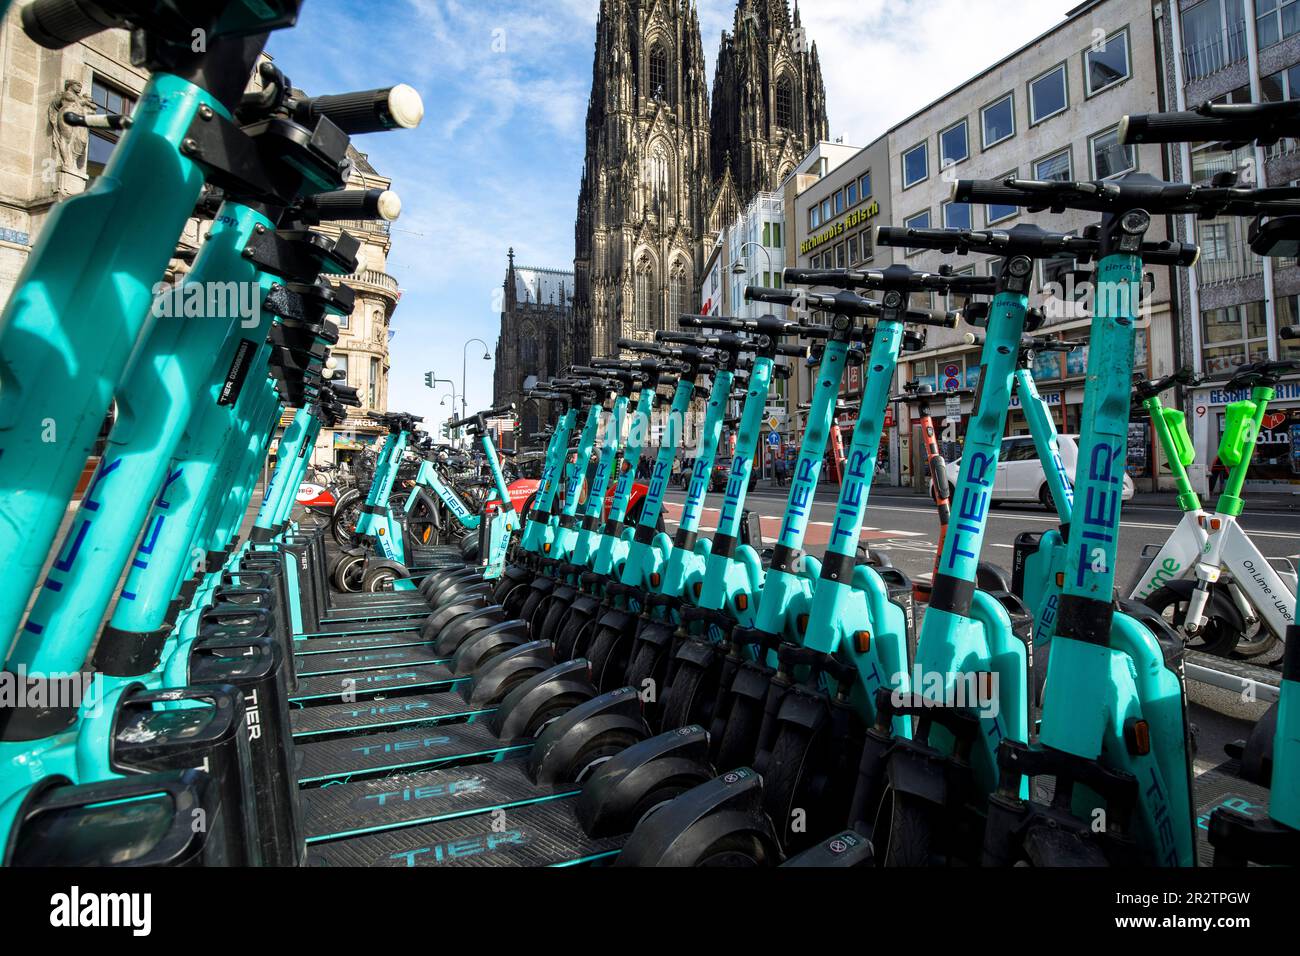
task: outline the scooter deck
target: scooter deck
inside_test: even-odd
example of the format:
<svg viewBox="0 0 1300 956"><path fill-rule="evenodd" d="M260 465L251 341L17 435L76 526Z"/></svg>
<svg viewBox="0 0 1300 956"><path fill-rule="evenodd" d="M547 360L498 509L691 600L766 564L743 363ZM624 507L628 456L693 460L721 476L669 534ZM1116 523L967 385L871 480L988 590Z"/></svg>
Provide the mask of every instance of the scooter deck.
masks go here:
<svg viewBox="0 0 1300 956"><path fill-rule="evenodd" d="M321 623L322 631L306 632L294 635L295 640L318 637L366 634L397 633L420 630L430 612L426 611L419 616L392 622L377 622L368 626L361 622L348 622L332 624Z"/></svg>
<svg viewBox="0 0 1300 956"><path fill-rule="evenodd" d="M462 767L433 769L301 791L300 798L308 844L397 829L552 800L580 792L580 786L539 787L528 778L525 761L517 759Z"/></svg>
<svg viewBox="0 0 1300 956"><path fill-rule="evenodd" d="M379 621L392 622L400 622L407 618L427 617L429 610L427 603L406 605L353 608L345 610L331 609L321 621L322 626L338 624Z"/></svg>
<svg viewBox="0 0 1300 956"><path fill-rule="evenodd" d="M376 648L415 646L426 644L428 640L419 632L399 632L373 635L359 635L336 637L303 638L295 640L294 653L296 658L306 658L316 655Z"/></svg>
<svg viewBox="0 0 1300 956"><path fill-rule="evenodd" d="M472 705L459 695L443 692L334 704L293 709L290 714L291 732L298 746L303 742L335 735L352 734L418 724L436 724L449 721L463 721L487 715L498 708Z"/></svg>
<svg viewBox="0 0 1300 956"><path fill-rule="evenodd" d="M427 601L417 590L408 592L356 593L345 593L331 592L328 597L327 616L338 613L374 609L400 609L427 606Z"/></svg>
<svg viewBox="0 0 1300 956"><path fill-rule="evenodd" d="M503 741L493 734L485 721L413 728L332 739L297 745L294 749L297 779L300 785L319 784L331 781L409 771L455 761L462 762L495 760L532 749L532 740Z"/></svg>
<svg viewBox="0 0 1300 956"><path fill-rule="evenodd" d="M448 667L441 665L421 665L417 666L387 668L368 671L350 671L324 674L299 680L297 691L289 698L291 704L337 700L342 702L400 691L429 690L435 688L449 689L452 685L471 680L473 675L455 675Z"/></svg>
<svg viewBox="0 0 1300 956"><path fill-rule="evenodd" d="M528 867L572 865L606 861L617 855L627 838L623 836L594 839L584 833L574 815L572 799L556 799L509 809L499 821L488 813L450 819L427 825L316 845L307 850L306 866L391 867L450 866L515 866Z"/></svg>
<svg viewBox="0 0 1300 956"><path fill-rule="evenodd" d="M1194 784L1197 817L1198 865L1212 866L1214 850L1208 840L1208 829L1210 814L1221 806L1254 818L1267 818L1271 794L1268 790L1239 776L1239 763L1235 760L1230 760L1196 777Z"/></svg>
<svg viewBox="0 0 1300 956"><path fill-rule="evenodd" d="M315 676L431 664L448 663L449 659L444 655L438 654L431 644L426 643L402 647L349 649L333 653L295 655L295 672L300 679Z"/></svg>

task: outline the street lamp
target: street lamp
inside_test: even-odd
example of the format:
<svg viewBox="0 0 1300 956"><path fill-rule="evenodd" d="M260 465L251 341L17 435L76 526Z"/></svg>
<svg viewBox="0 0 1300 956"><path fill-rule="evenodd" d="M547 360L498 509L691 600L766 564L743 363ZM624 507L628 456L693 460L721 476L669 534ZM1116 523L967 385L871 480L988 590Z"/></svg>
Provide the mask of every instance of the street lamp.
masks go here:
<svg viewBox="0 0 1300 956"><path fill-rule="evenodd" d="M769 250L763 245L753 240L742 243L738 251L743 255L744 249L749 246L753 246L762 251L766 259L768 268L768 273L772 275L772 260ZM748 271L742 259L738 258L734 264L731 270L734 275L745 275Z"/></svg>
<svg viewBox="0 0 1300 956"><path fill-rule="evenodd" d="M454 406L456 402L456 393L454 380L437 378L435 373L431 371L425 373L425 382L427 387L433 388L439 383L444 383L450 385L453 403L452 402L453 416L454 414Z"/></svg>
<svg viewBox="0 0 1300 956"><path fill-rule="evenodd" d="M463 349L461 401L462 407L462 418L467 417L466 400L466 387L467 353L468 345L477 342L483 345L485 352L482 360L491 361L492 357L489 347L483 340L476 338L472 338L464 343Z"/></svg>

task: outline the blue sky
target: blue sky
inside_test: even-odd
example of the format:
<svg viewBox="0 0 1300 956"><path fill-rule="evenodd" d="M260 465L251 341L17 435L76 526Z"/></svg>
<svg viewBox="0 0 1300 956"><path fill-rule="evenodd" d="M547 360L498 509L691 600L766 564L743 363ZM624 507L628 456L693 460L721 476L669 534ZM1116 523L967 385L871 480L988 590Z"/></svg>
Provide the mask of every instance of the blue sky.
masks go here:
<svg viewBox="0 0 1300 956"><path fill-rule="evenodd" d="M409 82L424 98L426 117L420 129L357 138L356 143L404 200L387 268L404 290L393 324L390 408L424 415L432 424L446 415L437 402L449 386L430 391L422 385L425 370L461 384L463 343L481 337L494 351L499 328L500 289L510 246L519 264L572 269L574 221L599 0L353 0L307 0L297 27L273 35L267 49L296 85L318 94ZM1075 0L803 0L800 7L810 40L819 43L827 91L832 136L857 144L869 142L894 123L1051 26ZM731 27L734 0L698 0L710 81L721 30ZM491 368L478 345L470 345L466 391L471 411L491 403Z"/></svg>

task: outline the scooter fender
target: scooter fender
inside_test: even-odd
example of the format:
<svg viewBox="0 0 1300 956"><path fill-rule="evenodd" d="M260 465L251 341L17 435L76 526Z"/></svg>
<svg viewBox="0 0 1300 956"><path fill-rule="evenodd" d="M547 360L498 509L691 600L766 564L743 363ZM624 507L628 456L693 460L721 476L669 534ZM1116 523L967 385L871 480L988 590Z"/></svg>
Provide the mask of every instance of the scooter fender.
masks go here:
<svg viewBox="0 0 1300 956"><path fill-rule="evenodd" d="M538 730L539 713L556 699L562 697L572 697L577 700L587 700L598 695L589 678L589 663L584 659L578 658L548 668L515 687L506 695L499 708L489 719L492 732L502 741L529 737Z"/></svg>
<svg viewBox="0 0 1300 956"><path fill-rule="evenodd" d="M555 666L552 650L547 642L530 642L518 646L486 662L474 677L466 699L473 706L485 707L501 705L512 691Z"/></svg>
<svg viewBox="0 0 1300 956"><path fill-rule="evenodd" d="M907 658L906 612L889 599L889 590L878 572L870 566L859 565L854 569L853 582L854 593L864 602L865 620L871 635L868 654L859 654L853 641L846 642L846 649L858 670L860 686L866 695L865 701L873 720L875 711L875 695L878 689L885 686L903 693L911 692ZM864 620L855 616L852 621Z"/></svg>
<svg viewBox="0 0 1300 956"><path fill-rule="evenodd" d="M634 626L637 619L635 616L621 610L611 609L601 615L597 622L597 628L609 628L623 633L628 632Z"/></svg>
<svg viewBox="0 0 1300 956"><path fill-rule="evenodd" d="M458 675L475 673L482 666L496 656L511 648L528 642L530 635L526 625L519 621L507 621L493 627L489 627L477 632L462 643L456 650L452 664L452 672Z"/></svg>
<svg viewBox="0 0 1300 956"><path fill-rule="evenodd" d="M927 750L920 750L907 747L895 747L890 754L887 772L890 786L896 791L926 801L939 808L946 808L949 797L949 788L947 759Z"/></svg>
<svg viewBox="0 0 1300 956"><path fill-rule="evenodd" d="M504 609L497 605L490 605L466 614L449 623L439 632L435 645L435 651L441 656L451 656L470 637L485 630L513 622L503 622Z"/></svg>
<svg viewBox="0 0 1300 956"><path fill-rule="evenodd" d="M634 689L625 687L605 693L579 704L549 724L538 738L528 757L528 772L531 779L538 784L572 783L583 769L593 743L606 735L632 736L644 739L650 736L650 730L642 715L640 696Z"/></svg>
<svg viewBox="0 0 1300 956"><path fill-rule="evenodd" d="M439 636L443 628L459 617L489 606L487 596L480 594L476 594L463 601L443 606L428 616L421 629L422 638L429 641L435 641Z"/></svg>
<svg viewBox="0 0 1300 956"><path fill-rule="evenodd" d="M628 748L605 762L587 781L577 802L576 815L585 833L596 838L629 833L656 802L705 782L711 778L708 735L701 726L693 725L657 735Z"/></svg>
<svg viewBox="0 0 1300 956"><path fill-rule="evenodd" d="M782 857L776 835L762 802L763 793L761 777L751 768L741 768L726 773L687 792L640 821L615 861L614 866L691 866L698 863L702 854L725 838L741 838L740 842L747 842L758 863L768 865L779 863Z"/></svg>

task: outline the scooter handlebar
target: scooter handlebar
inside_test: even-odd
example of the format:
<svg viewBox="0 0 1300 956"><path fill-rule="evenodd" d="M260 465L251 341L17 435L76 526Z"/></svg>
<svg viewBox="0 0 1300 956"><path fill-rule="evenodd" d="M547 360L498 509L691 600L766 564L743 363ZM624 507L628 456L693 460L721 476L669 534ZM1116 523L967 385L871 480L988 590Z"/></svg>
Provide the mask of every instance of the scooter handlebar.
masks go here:
<svg viewBox="0 0 1300 956"><path fill-rule="evenodd" d="M1280 338L1284 340L1293 340L1300 339L1300 325L1283 326L1279 331Z"/></svg>
<svg viewBox="0 0 1300 956"><path fill-rule="evenodd" d="M311 128L318 117L327 117L344 132L350 135L370 133L402 128L413 128L419 125L424 115L424 107L419 93L406 83L390 87L339 94L322 95L297 99L293 107L293 118L300 123Z"/></svg>
<svg viewBox="0 0 1300 956"><path fill-rule="evenodd" d="M22 29L32 41L47 49L59 50L109 29L124 27L129 23L123 14L104 9L110 5L86 3L82 0L36 0L21 9Z"/></svg>

